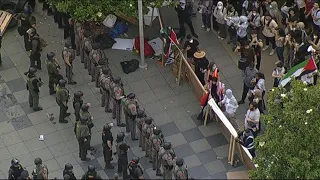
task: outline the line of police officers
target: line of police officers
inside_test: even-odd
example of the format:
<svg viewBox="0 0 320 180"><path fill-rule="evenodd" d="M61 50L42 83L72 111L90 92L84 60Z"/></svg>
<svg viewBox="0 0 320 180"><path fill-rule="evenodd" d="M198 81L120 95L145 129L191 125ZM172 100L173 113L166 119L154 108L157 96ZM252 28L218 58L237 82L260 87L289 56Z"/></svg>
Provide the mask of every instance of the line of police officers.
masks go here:
<svg viewBox="0 0 320 180"><path fill-rule="evenodd" d="M101 101L101 106L105 108L105 112L112 113L112 118L116 120L117 126L122 127L126 127L126 132L131 132L131 140L139 140L136 136L136 126L138 126L140 133L140 140L139 144L146 153L146 157L149 157L149 161L157 172L157 176L163 176L164 179L172 179L172 174L177 179L188 179L188 173L184 164L183 159L177 158L172 148L171 143L165 142L160 129L155 127L153 119L146 116L144 112L140 110L134 92L125 96L123 85L120 77L113 77L110 69L108 66L108 60L105 54L100 48L100 44L91 41L90 33L82 28L81 24L75 23L75 40L76 50L73 49L70 41L66 42L62 54L66 67L66 75L68 80L68 84L77 84L72 79L72 63L76 55L80 55L81 61L84 65L96 86L102 92ZM90 145L91 135L91 129L94 125L92 121L93 117L89 112L89 103L83 103L82 97L83 93L79 91L74 94L73 104L76 122L74 131L79 144L79 157L84 161L91 160L86 157L88 150L94 151L95 149ZM67 112L68 108L68 102L70 97L69 90L65 87L67 83L59 72L60 67L56 61L54 52L48 53L46 62L49 78L49 94L56 94L56 102L60 106L59 123L65 123L69 122L65 118L71 114ZM135 156L129 164L127 153L131 148L124 141L125 134L121 132L117 135L116 146L118 158L118 173L122 173L124 178L143 179L143 171L139 163L139 158ZM32 52L30 56L31 66L26 75L28 75L27 87L29 91L29 103L35 111L42 110L39 106L39 88L42 84L41 79L36 76L37 69L41 69L39 42L31 43ZM110 131L114 123L108 123L103 128L102 136L104 157L106 165L105 169L113 169L111 162L113 160L112 155L113 137ZM88 171L85 175L85 179L99 179L99 175L95 171L94 166L90 165ZM29 28L27 34L31 37L38 36L34 28ZM124 105L123 109L126 123L122 123L121 116L122 105ZM66 171L71 167L66 165ZM130 176L126 173L129 168ZM112 100L112 111L110 106ZM162 166L163 174L160 171ZM56 90L53 89L56 84ZM37 66L34 65L37 61ZM26 50L28 44L26 43Z"/></svg>

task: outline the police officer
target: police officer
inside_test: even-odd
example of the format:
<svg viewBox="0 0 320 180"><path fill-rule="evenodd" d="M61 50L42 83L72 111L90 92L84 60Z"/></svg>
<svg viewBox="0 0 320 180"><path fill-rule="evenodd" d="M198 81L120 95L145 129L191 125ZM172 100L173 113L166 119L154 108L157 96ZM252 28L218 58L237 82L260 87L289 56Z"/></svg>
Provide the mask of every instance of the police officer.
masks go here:
<svg viewBox="0 0 320 180"><path fill-rule="evenodd" d="M91 74L91 67L89 61L89 54L92 50L92 44L90 38L90 32L86 30L83 32L83 36L81 42L80 50L80 54L81 62L84 62L84 67L86 70L87 68L90 76Z"/></svg>
<svg viewBox="0 0 320 180"><path fill-rule="evenodd" d="M188 179L188 171L186 166L184 166L184 160L182 158L178 158L176 161L176 165L173 172L174 178L177 180L184 180Z"/></svg>
<svg viewBox="0 0 320 180"><path fill-rule="evenodd" d="M74 93L73 105L75 117L76 121L79 121L80 119L80 111L83 104L83 99L82 101L83 93L82 91L78 91Z"/></svg>
<svg viewBox="0 0 320 180"><path fill-rule="evenodd" d="M152 147L151 136L153 133L153 128L155 127L153 123L153 119L151 117L147 117L145 120L145 122L142 127L142 137L139 138L143 138L142 143L143 146L144 144L144 148L143 147L141 148L146 150L145 155L146 157L150 157L150 163L152 159L151 153L152 151Z"/></svg>
<svg viewBox="0 0 320 180"><path fill-rule="evenodd" d="M136 124L137 108L138 110L137 104L136 97L134 93L130 93L128 96L128 98L125 102L125 110L126 120L127 118L126 126L129 122L131 134L131 139L134 140L139 140L136 137ZM128 127L127 125L126 127Z"/></svg>
<svg viewBox="0 0 320 180"><path fill-rule="evenodd" d="M113 111L110 108L110 97L111 99L110 90L110 86L112 82L113 78L112 77L111 71L108 67L104 67L100 76L100 90L102 94L101 99L101 106L104 107L105 107L105 111L106 113L110 113Z"/></svg>
<svg viewBox="0 0 320 180"><path fill-rule="evenodd" d="M95 84L98 89L100 86L100 78L102 73L102 69L104 68L108 68L108 61L106 61L102 59L101 58L98 62L98 64L95 68Z"/></svg>
<svg viewBox="0 0 320 180"><path fill-rule="evenodd" d="M131 179L144 179L143 175L143 171L139 163L139 157L134 157L130 163L129 162L128 168L130 173Z"/></svg>
<svg viewBox="0 0 320 180"><path fill-rule="evenodd" d="M89 165L88 167L88 171L82 176L81 180L102 180L101 176L97 173L94 166L93 165Z"/></svg>
<svg viewBox="0 0 320 180"><path fill-rule="evenodd" d="M87 120L87 124L89 128L89 133L91 134L92 130L92 129L94 126L92 119L93 121L93 117L89 111L90 103L84 103L81 107L81 109L80 116L84 116L87 117L88 121ZM89 149L92 151L96 150L95 149L94 147L90 146L89 146ZM88 139L89 145L90 145L91 139L91 135L90 135Z"/></svg>
<svg viewBox="0 0 320 180"><path fill-rule="evenodd" d="M108 123L103 127L102 138L102 142L103 150L105 165L105 169L112 169L114 168L110 162L112 161L112 152L113 138L112 134L111 129L113 125L113 123Z"/></svg>
<svg viewBox="0 0 320 180"><path fill-rule="evenodd" d="M62 79L62 77L59 72L59 69L61 69L55 58L55 54L52 52L51 52L47 54L46 64L49 78L49 91L50 95L55 94L56 92L54 88L54 85L57 85L60 79Z"/></svg>
<svg viewBox="0 0 320 180"><path fill-rule="evenodd" d="M48 179L48 174L49 174L47 166L42 163L42 159L38 157L34 160L34 165L35 163L36 167L33 172L32 174L34 179Z"/></svg>
<svg viewBox="0 0 320 180"><path fill-rule="evenodd" d="M124 91L122 82L120 77L116 76L117 77L113 77L113 82L110 87L111 96L113 100L112 118L117 120L117 126L121 127L125 127L126 126L125 124L121 122L121 101L124 97Z"/></svg>
<svg viewBox="0 0 320 180"><path fill-rule="evenodd" d="M66 76L68 80L68 84L73 84L71 85L77 84L76 82L72 80L73 71L72 73L73 67L72 62L74 61L75 57L75 50L72 49L72 46L71 41L66 41L65 44L65 46L62 52L62 56L65 62L66 68Z"/></svg>
<svg viewBox="0 0 320 180"><path fill-rule="evenodd" d="M9 169L8 180L14 180L21 176L21 174L24 169L20 163L18 159L15 158L11 160L11 165Z"/></svg>
<svg viewBox="0 0 320 180"><path fill-rule="evenodd" d="M83 29L81 23L77 22L76 21L74 28L75 38L76 52L76 56L79 56L80 54L81 43L83 36ZM81 59L82 64L84 62L82 58Z"/></svg>
<svg viewBox="0 0 320 180"><path fill-rule="evenodd" d="M68 123L68 120L65 120L65 116L66 117L70 115L70 113L67 113L68 107L67 102L68 104L69 94L69 90L65 87L66 83L66 80L62 79L60 80L59 81L59 85L56 95L56 101L60 108L59 121L61 123Z"/></svg>
<svg viewBox="0 0 320 180"><path fill-rule="evenodd" d="M87 152L89 145L88 143L90 143L89 141L90 133L89 128L87 124L88 118L85 116L81 116L80 119L80 121L76 122L75 131L76 137L78 141L79 147L79 157L80 157L82 161L89 161L90 159L85 156L87 156Z"/></svg>
<svg viewBox="0 0 320 180"><path fill-rule="evenodd" d="M163 146L163 147L160 148L158 157L161 162L163 171L163 179L172 179L172 171L174 167L174 159L176 156L173 149L172 150L172 146L170 142L165 142Z"/></svg>
<svg viewBox="0 0 320 180"><path fill-rule="evenodd" d="M253 156L251 157L255 157L256 156L255 151L254 140L254 136L251 130L250 129L246 129L243 133L239 142L239 140L236 140L242 145L247 148L250 153Z"/></svg>
<svg viewBox="0 0 320 180"><path fill-rule="evenodd" d="M26 51L29 51L30 49L29 40L29 36L27 32L27 30L28 30L35 25L35 18L32 16L31 15L32 10L31 9L29 6L25 6L23 12L23 13L18 15L17 18L19 21L18 33L22 36L24 37L24 44Z"/></svg>
<svg viewBox="0 0 320 180"><path fill-rule="evenodd" d="M31 180L31 176L30 178L29 173L27 170L23 170L21 173L20 177L16 178L19 180Z"/></svg>
<svg viewBox="0 0 320 180"><path fill-rule="evenodd" d="M164 141L164 137L160 128L155 127L153 131L153 134L151 138L152 142L152 160L153 170L156 170L156 175L158 176L162 176L161 169L160 171L161 160L160 162L158 158L158 154L160 150L160 149L163 145Z"/></svg>
<svg viewBox="0 0 320 180"><path fill-rule="evenodd" d="M130 145L129 147L124 141L125 134L122 132L117 135L117 146L116 146L118 153L117 151L118 157L118 173L123 173L123 177L124 179L128 177L127 171L128 163L128 156L127 154L130 149Z"/></svg>
<svg viewBox="0 0 320 180"><path fill-rule="evenodd" d="M37 69L30 67L28 73L28 77L26 87L27 85L27 89L29 92L29 104L31 108L32 106L34 111L38 111L42 110L42 107L39 106L39 97L40 87L43 83L41 82L41 78L38 78L36 75Z"/></svg>
<svg viewBox="0 0 320 180"><path fill-rule="evenodd" d="M138 109L137 113L138 123L137 121L137 126L139 130L139 147L142 147L142 151L144 151L145 146L142 146L143 141L142 134L142 127L144 123L147 116L146 115L144 111L139 109Z"/></svg>
<svg viewBox="0 0 320 180"><path fill-rule="evenodd" d="M68 163L64 165L66 166L65 167L63 171L63 178L66 174L67 175L71 178L69 179L76 180L76 178L73 171L73 167L72 164Z"/></svg>
<svg viewBox="0 0 320 180"><path fill-rule="evenodd" d="M30 28L27 32L29 36L30 44L31 45L30 50L31 54L30 55L30 67L34 67L40 70L41 70L41 58L40 60L41 55L40 53L41 49L40 40L39 36L34 28Z"/></svg>
<svg viewBox="0 0 320 180"><path fill-rule="evenodd" d="M100 49L100 43L96 42L95 41L92 45L92 50L89 54L89 61L91 66L91 70L92 82L96 81L96 87L98 87L98 80L100 72L99 70L101 70L103 66L107 65L108 63L108 61L106 57L105 56L104 52L101 50Z"/></svg>

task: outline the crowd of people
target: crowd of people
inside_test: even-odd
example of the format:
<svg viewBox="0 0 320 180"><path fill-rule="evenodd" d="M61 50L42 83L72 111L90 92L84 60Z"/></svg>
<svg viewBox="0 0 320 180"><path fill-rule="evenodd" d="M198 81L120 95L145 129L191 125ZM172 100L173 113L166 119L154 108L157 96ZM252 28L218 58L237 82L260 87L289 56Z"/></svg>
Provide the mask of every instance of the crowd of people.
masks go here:
<svg viewBox="0 0 320 180"><path fill-rule="evenodd" d="M253 140L257 135L261 129L260 114L265 113L266 108L264 100L266 92L265 81L264 75L261 71L262 51L266 51L270 48L269 55L272 56L276 54L278 60L275 64L274 70L270 73L274 80L273 87L278 87L281 79L288 70L302 62L311 54L308 50L310 45L315 51L320 50L319 32L320 28L320 15L319 2L312 0L288 0L279 6L278 1L270 0L250 0L236 1L200 0L197 7L196 4L185 6L186 1L180 0L180 7L185 7L187 12L195 12L195 8L202 16L202 28L207 31L216 30L220 41L227 39L227 43L232 45L232 50L239 53L240 56L238 66L241 71L244 78L242 95L240 100L236 101L230 89L225 90L224 84L220 82L218 68L214 62L209 62L204 51L200 50L196 34L192 30L192 36L188 35L183 48L186 53L188 61L195 66L195 72L199 80L206 88L210 92L201 99L202 110L197 119L203 119L205 107L209 99L213 98L230 121L234 121L234 116L239 104L244 104L247 98L249 101L249 109L245 115L244 131L239 134L241 143L245 145L249 150L253 157L255 156ZM309 74L306 82L310 85L315 84L317 79L317 73ZM189 13L186 19L192 17L195 13ZM182 16L178 16L181 23L187 21L180 20ZM185 25L180 23L180 27Z"/></svg>

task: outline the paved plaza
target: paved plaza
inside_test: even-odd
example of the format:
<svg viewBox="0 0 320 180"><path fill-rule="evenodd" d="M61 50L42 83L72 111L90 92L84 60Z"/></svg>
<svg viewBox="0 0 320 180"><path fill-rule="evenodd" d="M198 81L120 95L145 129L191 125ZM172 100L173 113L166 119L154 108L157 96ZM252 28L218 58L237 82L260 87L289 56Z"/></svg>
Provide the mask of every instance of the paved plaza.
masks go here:
<svg viewBox="0 0 320 180"><path fill-rule="evenodd" d="M19 36L16 29L8 29L3 38L1 53L3 63L0 69L1 78L0 83L2 87L6 89L5 95L1 96L0 108L0 179L7 178L8 170L12 157L18 158L23 166L31 173L35 166L33 162L36 157L40 157L49 168L49 178L62 178L62 170L65 164L72 163L76 177L80 178L86 170L89 164L93 164L104 179L112 178L117 169L111 170L103 170L104 164L101 142L101 133L103 125L113 121L110 114L106 114L100 104L100 96L99 89L95 87L78 56L74 63L74 80L79 84L68 86L71 94L79 90L84 91L84 102L91 103L90 111L94 118L94 124L91 144L97 148L97 152L89 155L92 160L88 162L82 162L78 156L78 144L73 131L74 119L72 103L69 101L69 112L72 113L67 124L58 123L59 108L53 95L49 95L47 71L44 62L47 52L54 51L62 68L60 72L65 75L65 66L61 56L61 51L63 47L63 30L58 29L52 17L40 14L38 10L35 14L38 22L37 32L49 43L42 53L42 71L37 72L44 83L40 91L40 104L44 110L37 112L33 112L28 103L28 93L25 82L26 77L23 73L29 69L29 58L23 46L23 38ZM216 123L210 123L205 128L196 118L200 110L199 102L188 84L184 83L178 87L169 67L161 67L153 60L147 58L148 69L140 69L127 75L122 72L120 65L121 61L139 58L135 53L124 51L106 50L112 72L122 77L126 94L133 92L137 94L140 106L146 110L147 114L154 118L156 124L161 127L167 141L171 141L178 157L184 158L191 176L197 179L203 178L226 179L226 172L246 169L241 163L235 167L230 166L227 161L228 149L228 142ZM194 18L194 25L200 41L200 47L206 51L209 60L214 60L220 69L221 79L225 84L227 88L231 88L238 100L242 91L242 76L236 65L237 55L229 51L231 47L221 44L213 32L208 33L200 29L199 18ZM144 177L153 179L157 178L150 163L138 146L138 141L132 142L128 134L125 139L131 147L129 154L129 159L137 155L145 172ZM272 69L275 61L275 57L271 58L266 54L262 54L269 59L263 59L262 68L267 77L267 88L272 84L270 78ZM241 105L238 110L237 117L243 119L247 105ZM119 131L125 131L124 128L113 127L114 138ZM55 118L53 122L48 119L47 113L53 113ZM39 142L39 135L44 135L44 140ZM116 156L113 162L117 162Z"/></svg>

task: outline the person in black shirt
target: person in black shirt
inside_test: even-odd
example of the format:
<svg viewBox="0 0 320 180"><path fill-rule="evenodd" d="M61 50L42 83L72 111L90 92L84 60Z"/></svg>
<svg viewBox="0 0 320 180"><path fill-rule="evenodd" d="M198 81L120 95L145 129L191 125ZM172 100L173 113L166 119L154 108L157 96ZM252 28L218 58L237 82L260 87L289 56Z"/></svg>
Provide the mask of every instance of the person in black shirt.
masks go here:
<svg viewBox="0 0 320 180"><path fill-rule="evenodd" d="M194 54L196 52L197 52L199 44L198 40L194 39L193 39L191 35L187 35L187 41L185 41L183 48L184 51L186 51L187 57L189 62L193 62Z"/></svg>
<svg viewBox="0 0 320 180"><path fill-rule="evenodd" d="M118 156L118 170L119 172L119 168L120 168L123 174L123 179L128 178L127 167L128 169L128 157L127 153L130 149L130 145L129 147L126 143L122 143L119 147L119 150L120 152Z"/></svg>
<svg viewBox="0 0 320 180"><path fill-rule="evenodd" d="M102 138L103 151L105 164L105 169L112 169L114 168L111 164L110 162L112 161L112 152L113 138L111 130L111 128L113 125L113 123L109 123L103 127Z"/></svg>
<svg viewBox="0 0 320 180"><path fill-rule="evenodd" d="M308 55L307 48L310 46L307 43L303 42L301 37L300 34L298 34L294 33L295 46L294 53L295 51L293 66L297 65L302 62L306 60L306 56Z"/></svg>
<svg viewBox="0 0 320 180"><path fill-rule="evenodd" d="M255 54L256 60L256 69L258 70L260 69L261 59L261 52L263 44L263 43L261 39L258 39L257 30L252 30L252 34L251 35L252 39L250 43L250 45L253 49Z"/></svg>
<svg viewBox="0 0 320 180"><path fill-rule="evenodd" d="M205 74L207 70L209 63L208 59L204 56L206 55L204 51L202 51L198 50L198 51L194 53L195 72L200 82L204 85L206 84L205 81Z"/></svg>
<svg viewBox="0 0 320 180"><path fill-rule="evenodd" d="M180 28L180 30L177 36L178 40L180 38L185 38L186 32L186 30L184 26L185 22L187 24L191 32L194 37L198 38L198 35L196 34L192 24L192 22L190 18L189 10L186 8L191 8L188 6L186 6L186 1L184 0L179 0L179 5L176 6L175 9L178 15L179 24Z"/></svg>

